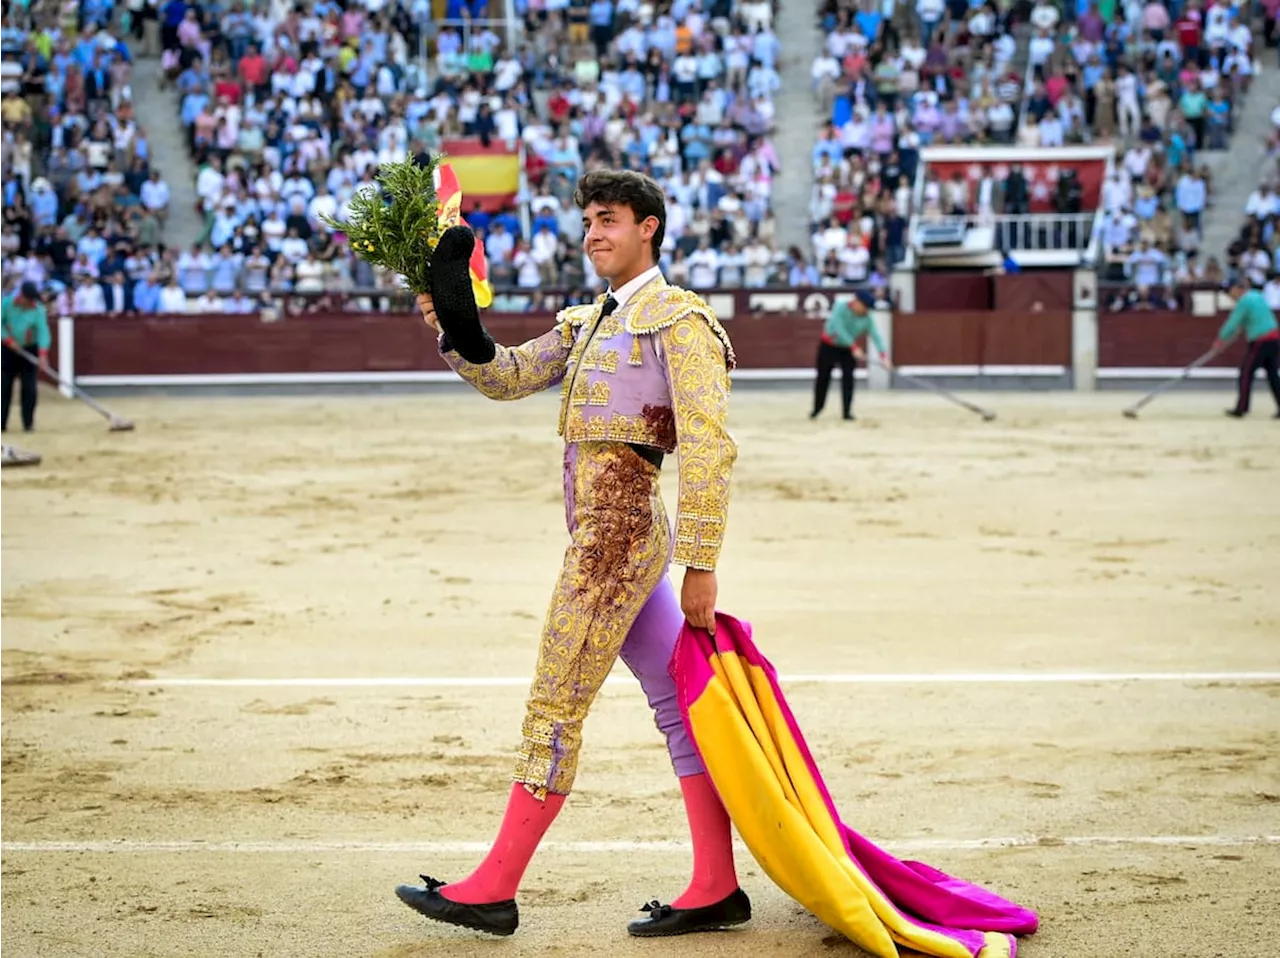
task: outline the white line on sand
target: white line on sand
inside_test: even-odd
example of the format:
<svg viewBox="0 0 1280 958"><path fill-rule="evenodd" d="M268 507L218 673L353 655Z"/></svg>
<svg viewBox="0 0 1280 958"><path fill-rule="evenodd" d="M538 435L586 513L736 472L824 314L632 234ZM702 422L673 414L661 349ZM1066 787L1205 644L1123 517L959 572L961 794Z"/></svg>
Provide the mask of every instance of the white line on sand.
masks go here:
<svg viewBox="0 0 1280 958"><path fill-rule="evenodd" d="M801 674L780 676L782 685L812 684L867 685L986 684L1074 684L1131 682L1230 683L1261 683L1280 682L1279 672L995 672L991 673ZM226 678L174 676L126 680L123 684L135 687L287 688L433 687L528 687L530 678L489 676L377 677L260 677ZM606 680L606 685L635 683L631 676L613 675Z"/></svg>
<svg viewBox="0 0 1280 958"><path fill-rule="evenodd" d="M278 854L349 853L385 853L435 855L484 853L490 848L487 842L384 842L362 841L209 841L187 840L159 841L136 840L5 842L0 847L4 854L25 853L243 853ZM1230 836L1221 835L1175 836L1091 836L1051 837L1017 836L969 839L907 839L883 843L886 850L903 854L936 851L957 851L1007 848L1074 846L1144 846L1236 847L1280 844L1280 835ZM685 842L663 841L644 842L628 841L547 841L540 848L576 854L655 853L689 852L692 846Z"/></svg>

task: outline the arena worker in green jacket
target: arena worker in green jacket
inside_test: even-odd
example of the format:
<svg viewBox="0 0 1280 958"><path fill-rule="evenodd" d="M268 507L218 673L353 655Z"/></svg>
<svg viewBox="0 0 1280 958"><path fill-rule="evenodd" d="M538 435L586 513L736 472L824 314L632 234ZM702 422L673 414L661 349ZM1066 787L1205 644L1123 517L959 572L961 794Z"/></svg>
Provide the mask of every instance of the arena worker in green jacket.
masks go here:
<svg viewBox="0 0 1280 958"><path fill-rule="evenodd" d="M29 354L35 351L41 363L47 364L51 338L45 306L41 300L38 287L34 282L24 280L16 294L0 299L0 323L3 341L2 362L2 428L7 431L13 389L15 379L21 379L21 412L24 431L32 432L38 395L37 386L37 365L18 353L15 347L20 347Z"/></svg>
<svg viewBox="0 0 1280 958"><path fill-rule="evenodd" d="M1220 349L1242 332L1246 343L1246 350L1239 369L1237 401L1233 408L1226 410L1226 415L1241 418L1248 414L1253 380L1257 370L1264 369L1277 407L1276 419L1280 416L1280 325L1262 293L1256 289L1251 289L1243 278L1234 282L1228 291L1236 303L1230 315L1221 328L1214 345Z"/></svg>
<svg viewBox="0 0 1280 958"><path fill-rule="evenodd" d="M833 370L836 365L840 365L843 415L844 420L853 420L854 383L857 361L865 359L865 352L858 342L865 337L869 338L877 351L882 364L891 369L892 365L882 339L870 313L876 301L870 292L858 291L851 300L837 302L831 310L825 322L816 358L816 376L813 408L809 418L816 418L824 408Z"/></svg>

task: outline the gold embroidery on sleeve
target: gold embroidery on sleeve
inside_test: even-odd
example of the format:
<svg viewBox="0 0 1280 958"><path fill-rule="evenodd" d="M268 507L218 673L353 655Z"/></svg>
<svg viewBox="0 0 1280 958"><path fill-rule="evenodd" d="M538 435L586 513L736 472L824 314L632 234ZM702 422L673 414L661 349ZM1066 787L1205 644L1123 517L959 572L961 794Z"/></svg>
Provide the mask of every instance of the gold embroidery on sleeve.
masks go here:
<svg viewBox="0 0 1280 958"><path fill-rule="evenodd" d="M738 450L726 424L730 385L725 348L719 332L701 315L694 314L662 327L660 335L671 390L679 459L679 489L673 562L693 568L715 570L722 544L727 517L731 474Z"/></svg>
<svg viewBox="0 0 1280 958"><path fill-rule="evenodd" d="M453 353L445 354L445 359L460 377L487 398L503 401L518 400L542 391L560 382L564 378L569 349L565 341L566 324L559 324L547 333L514 347L498 345L494 359L484 364L470 364Z"/></svg>

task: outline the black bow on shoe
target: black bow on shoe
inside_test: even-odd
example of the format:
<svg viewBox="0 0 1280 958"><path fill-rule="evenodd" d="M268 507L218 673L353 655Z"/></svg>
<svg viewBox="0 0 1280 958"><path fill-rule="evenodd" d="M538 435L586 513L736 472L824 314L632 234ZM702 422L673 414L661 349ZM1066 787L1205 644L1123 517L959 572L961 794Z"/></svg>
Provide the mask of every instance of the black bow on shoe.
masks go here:
<svg viewBox="0 0 1280 958"><path fill-rule="evenodd" d="M673 910L671 904L662 904L658 900L654 900L640 907L640 911L648 914L651 919L657 919L665 917L671 914Z"/></svg>
<svg viewBox="0 0 1280 958"><path fill-rule="evenodd" d="M398 898L408 906L427 918L500 936L508 936L514 933L518 926L518 908L514 899L488 903L469 904L454 902L441 895L439 889L448 884L426 875L420 875L424 883L422 887L402 885L396 887L395 892Z"/></svg>
<svg viewBox="0 0 1280 958"><path fill-rule="evenodd" d="M628 926L629 935L640 937L655 937L680 935L697 932L722 930L748 921L751 917L751 907L749 897L739 888L720 901L706 906L687 908L679 908L654 900L641 907L641 911L647 913L648 917L630 922Z"/></svg>

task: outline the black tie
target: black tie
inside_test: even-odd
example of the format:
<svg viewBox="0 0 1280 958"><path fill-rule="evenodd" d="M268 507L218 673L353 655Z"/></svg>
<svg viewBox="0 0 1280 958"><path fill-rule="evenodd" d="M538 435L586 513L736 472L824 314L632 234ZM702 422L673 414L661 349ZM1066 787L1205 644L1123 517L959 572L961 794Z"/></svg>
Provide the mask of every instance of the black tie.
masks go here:
<svg viewBox="0 0 1280 958"><path fill-rule="evenodd" d="M618 302L612 295L608 295L603 303L600 318L602 319L613 313L618 308Z"/></svg>

